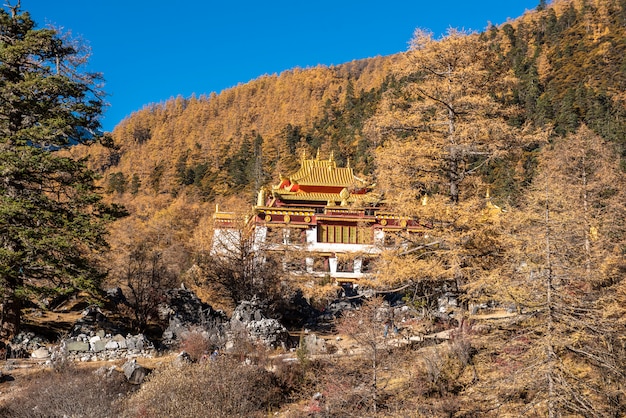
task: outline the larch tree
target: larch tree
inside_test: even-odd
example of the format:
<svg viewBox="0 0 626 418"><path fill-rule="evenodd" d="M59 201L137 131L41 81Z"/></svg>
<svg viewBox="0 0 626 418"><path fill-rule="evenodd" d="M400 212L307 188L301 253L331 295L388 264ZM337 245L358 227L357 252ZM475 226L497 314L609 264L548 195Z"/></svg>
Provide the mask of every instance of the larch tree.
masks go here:
<svg viewBox="0 0 626 418"><path fill-rule="evenodd" d="M512 126L509 121L517 109L505 104L509 89L517 82L510 72L498 68L496 54L489 48L489 43L474 35L452 30L442 39L434 40L431 33L418 29L411 43L411 50L407 52L405 64L397 76L406 80L400 89L392 89L386 94L381 113L375 120L384 146L379 149L379 176L384 189L413 190L412 203L417 203L422 195L439 194L446 195L453 204L473 194L472 183L482 168L528 138L527 133ZM394 163L395 170L389 172L385 159L408 155L412 157Z"/></svg>
<svg viewBox="0 0 626 418"><path fill-rule="evenodd" d="M403 65L395 76L404 81L386 91L378 114L372 120L369 131L381 144L376 151L377 183L389 205L406 215L418 216L429 229L422 235L407 239L398 251L388 253L381 271L383 276L424 284L420 293L438 288L442 292L444 284L458 292L470 281L486 273L499 258L497 215L498 209L487 195L490 188L483 175L492 162L508 158L520 150L522 145L542 138L528 127L519 128L510 123L519 109L507 104L510 91L517 81L510 71L499 67L497 55L488 42L475 35L453 30L437 41L430 33L417 29Z"/></svg>
<svg viewBox="0 0 626 418"><path fill-rule="evenodd" d="M347 312L338 320L337 329L351 338L363 349L365 357L370 366L370 373L364 373L369 382L361 386L366 388L363 395L363 404L371 414L376 415L387 382L388 378L382 378L383 370L389 370L393 363L388 355L389 348L384 338L387 334L383 331L385 326L391 327L389 320L393 308L386 306L382 297L376 297L365 301L357 310ZM388 328L386 332L393 333L392 329Z"/></svg>
<svg viewBox="0 0 626 418"><path fill-rule="evenodd" d="M624 247L626 212L624 208L624 196L618 185L624 183L624 175L610 146L584 126L575 133L548 146L542 154L535 179L523 209L507 214L508 232L513 243L506 257L509 271L492 285L500 300L518 305L518 318L505 332L505 343L493 360L508 370L506 379L498 378L500 399L519 400L527 411L538 411L541 415L555 417L571 414L578 416L622 416L626 410L623 384L626 373L623 358L622 325L617 319L624 311L614 307L624 301L620 291L623 286L624 259L615 256L615 251L622 252ZM515 352L515 358L506 355Z"/></svg>
<svg viewBox="0 0 626 418"><path fill-rule="evenodd" d="M0 326L1 337L7 339L18 332L20 326L22 300L35 295L52 295L75 289L95 289L101 276L92 262L93 255L105 247L106 224L113 212L102 203L94 182L95 174L86 167L85 161L65 157L61 152L76 143L89 143L101 139L99 118L104 105L100 74L84 72L87 56L84 50L54 29L37 29L29 13L22 11L19 2L0 11L0 288L2 292Z"/></svg>

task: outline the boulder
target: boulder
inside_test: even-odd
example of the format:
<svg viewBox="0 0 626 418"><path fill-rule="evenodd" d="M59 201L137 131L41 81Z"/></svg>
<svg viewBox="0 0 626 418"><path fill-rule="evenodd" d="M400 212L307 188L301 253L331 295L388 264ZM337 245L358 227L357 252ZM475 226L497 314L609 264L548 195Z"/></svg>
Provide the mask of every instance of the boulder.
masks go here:
<svg viewBox="0 0 626 418"><path fill-rule="evenodd" d="M88 342L80 341L73 341L69 340L71 341L67 341L66 346L67 351L74 352L84 352L89 351L90 347L90 346Z"/></svg>
<svg viewBox="0 0 626 418"><path fill-rule="evenodd" d="M289 335L287 330L278 320L267 318L263 312L266 306L256 297L249 301L243 301L236 307L230 321L230 335L233 336L245 332L249 338L260 342L269 347L276 347L288 341ZM226 345L232 347L232 341Z"/></svg>
<svg viewBox="0 0 626 418"><path fill-rule="evenodd" d="M31 352L31 357L35 359L43 359L47 358L51 355L50 354L47 348L43 347L41 347Z"/></svg>
<svg viewBox="0 0 626 418"><path fill-rule="evenodd" d="M171 348L177 345L180 341L182 336L191 331L203 330L209 334L211 338L217 341L223 339L225 333L224 326L227 322L226 315L221 311L216 311L209 305L201 301L194 292L181 286L181 288L173 289L166 292L166 301L158 306L159 319L168 322L168 326L163 333L162 338L162 344L167 348Z"/></svg>
<svg viewBox="0 0 626 418"><path fill-rule="evenodd" d="M315 334L306 334L303 339L304 346L307 352L312 355L321 354L327 353L327 348L325 339L319 337Z"/></svg>
<svg viewBox="0 0 626 418"><path fill-rule="evenodd" d="M118 342L114 340L109 340L111 341L106 342L105 349L108 350L116 350L120 347L119 346Z"/></svg>
<svg viewBox="0 0 626 418"><path fill-rule="evenodd" d="M125 376L128 382L136 385L140 385L148 374L149 370L138 364L135 359L126 362L122 367Z"/></svg>
<svg viewBox="0 0 626 418"><path fill-rule="evenodd" d="M252 338L257 340L269 347L276 347L286 342L289 338L289 334L287 330L278 320L266 318L249 322L246 326L247 331Z"/></svg>
<svg viewBox="0 0 626 418"><path fill-rule="evenodd" d="M106 347L107 342L108 341L99 339L92 342L90 342L90 347L91 351L95 352L99 352L104 351Z"/></svg>
<svg viewBox="0 0 626 418"><path fill-rule="evenodd" d="M119 334L117 334L113 337L112 341L117 343L119 349L126 349L127 347L126 342L126 338L123 336Z"/></svg>

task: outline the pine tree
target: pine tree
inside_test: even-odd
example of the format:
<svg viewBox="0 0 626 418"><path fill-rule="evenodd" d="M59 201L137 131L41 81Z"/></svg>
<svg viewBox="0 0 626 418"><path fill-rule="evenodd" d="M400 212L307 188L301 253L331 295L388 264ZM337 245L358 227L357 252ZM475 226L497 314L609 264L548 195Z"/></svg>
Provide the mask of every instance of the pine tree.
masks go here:
<svg viewBox="0 0 626 418"><path fill-rule="evenodd" d="M77 160L64 156L62 151L76 143L90 143L101 137L99 117L104 104L99 75L83 72L85 56L80 49L53 29L37 29L28 12L23 12L18 4L0 12L0 287L2 295L1 337L7 338L19 331L22 301L29 296L56 294L78 288L95 289L100 275L90 260L94 253L105 247L105 226L112 212L102 204L94 184L95 174L86 167L84 160Z"/></svg>

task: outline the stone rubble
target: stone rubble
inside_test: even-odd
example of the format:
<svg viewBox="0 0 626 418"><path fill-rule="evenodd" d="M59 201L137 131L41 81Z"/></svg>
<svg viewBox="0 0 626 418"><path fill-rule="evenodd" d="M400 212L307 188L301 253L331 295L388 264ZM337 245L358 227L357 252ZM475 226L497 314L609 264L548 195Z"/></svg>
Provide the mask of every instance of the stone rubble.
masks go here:
<svg viewBox="0 0 626 418"><path fill-rule="evenodd" d="M276 347L284 345L288 341L289 335L288 331L278 320L265 317L263 312L265 307L258 298L254 297L251 301L244 301L239 304L234 311L230 321L229 339L226 348L232 348L236 336L245 333L253 340L258 341L269 347Z"/></svg>
<svg viewBox="0 0 626 418"><path fill-rule="evenodd" d="M129 334L125 337L120 334L113 335L107 334L101 336L102 332L98 331L97 333L83 334L63 340L59 345L61 353L58 355L65 355L69 360L78 361L102 361L122 359L130 359L138 357L153 357L156 353L154 345L142 334L133 335Z"/></svg>
<svg viewBox="0 0 626 418"><path fill-rule="evenodd" d="M124 359L129 360L141 357L154 357L157 353L157 349L175 350L189 333L200 332L213 346L228 350L235 347L237 339L245 338L270 347L284 347L289 339L288 330L276 319L265 316L266 306L257 298L242 302L236 307L230 319L221 311L216 311L209 305L202 302L193 291L183 288L168 290L165 302L159 306L159 318L169 324L162 335L161 345L157 347L143 334L131 335L109 320L98 306L89 306L82 313L82 317L76 321L68 336L55 346L32 333L23 333L17 337L14 345L24 352L22 357L30 355L34 359L39 359L49 364L60 364L65 361L108 361ZM323 347L319 347L319 342L310 343L321 351L325 351ZM114 295L120 299L124 296L118 290ZM183 363L187 359L181 358L179 362Z"/></svg>
<svg viewBox="0 0 626 418"><path fill-rule="evenodd" d="M209 305L201 301L194 292L185 288L170 289L166 294L166 301L158 306L158 310L159 320L169 323L163 334L161 343L165 349L175 349L186 334L200 330L204 333L208 340L218 343L224 338L225 332L224 328L228 321L224 312L215 310Z"/></svg>

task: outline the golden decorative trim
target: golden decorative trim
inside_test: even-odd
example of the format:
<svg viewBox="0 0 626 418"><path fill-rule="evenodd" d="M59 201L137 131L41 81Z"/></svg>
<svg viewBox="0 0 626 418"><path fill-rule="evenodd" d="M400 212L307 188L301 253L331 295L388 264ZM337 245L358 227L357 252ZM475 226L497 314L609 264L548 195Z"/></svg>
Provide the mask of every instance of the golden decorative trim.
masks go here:
<svg viewBox="0 0 626 418"><path fill-rule="evenodd" d="M290 215L284 215L284 219L283 217L285 223L289 223L291 220L291 219Z"/></svg>
<svg viewBox="0 0 626 418"><path fill-rule="evenodd" d="M311 217L307 216L305 216L304 221L304 222L308 223L311 222Z"/></svg>
<svg viewBox="0 0 626 418"><path fill-rule="evenodd" d="M381 225L386 226L388 222L387 221L386 219L382 219L380 222Z"/></svg>
<svg viewBox="0 0 626 418"><path fill-rule="evenodd" d="M271 215L266 215L265 218L264 218L266 222L270 222L272 219Z"/></svg>
<svg viewBox="0 0 626 418"><path fill-rule="evenodd" d="M404 219L400 221L400 227L405 228L406 228L407 224L407 220Z"/></svg>
<svg viewBox="0 0 626 418"><path fill-rule="evenodd" d="M348 222L355 222L372 223L376 221L372 218L350 217L334 216L330 216L318 215L317 220L321 221L325 221Z"/></svg>

